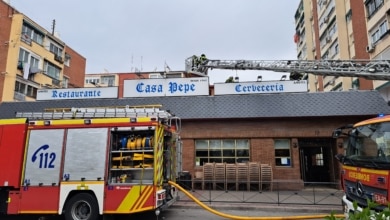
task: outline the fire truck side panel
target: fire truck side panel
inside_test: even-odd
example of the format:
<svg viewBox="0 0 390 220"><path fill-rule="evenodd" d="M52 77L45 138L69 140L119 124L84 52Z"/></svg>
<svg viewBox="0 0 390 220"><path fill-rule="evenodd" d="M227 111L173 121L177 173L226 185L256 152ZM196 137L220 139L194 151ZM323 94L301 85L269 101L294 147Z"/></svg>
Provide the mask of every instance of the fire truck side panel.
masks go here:
<svg viewBox="0 0 390 220"><path fill-rule="evenodd" d="M149 210L153 210L154 208L155 193L154 186L150 185L115 185L107 187L105 202L104 212L107 213L117 213L115 214L121 213L123 214L128 213L132 213Z"/></svg>
<svg viewBox="0 0 390 220"><path fill-rule="evenodd" d="M105 176L106 163L107 147L108 128L81 128L79 129L68 129L67 139L65 151L64 170L64 174L62 174L68 178L68 181L79 181L83 180L88 181L88 180L95 181L99 180L103 181Z"/></svg>
<svg viewBox="0 0 390 220"><path fill-rule="evenodd" d="M21 173L23 164L23 160L24 148L26 139L25 139L27 128L26 119L10 119L8 120L0 120L0 166L2 171L0 173L0 188L4 186L7 187L12 187L19 188L21 183Z"/></svg>
<svg viewBox="0 0 390 220"><path fill-rule="evenodd" d="M59 186L62 153L64 138L64 129L46 129L44 130L31 130L30 132L27 149L27 155L25 163L25 169L24 174L23 185L28 186Z"/></svg>
<svg viewBox="0 0 390 220"><path fill-rule="evenodd" d="M64 161L64 167L62 176L64 181L68 181L61 183L60 201L59 214L64 206L70 192L74 190L91 190L96 197L99 205L99 213L103 214L104 186L105 172L106 168L108 128L76 128L72 129L68 129L66 143Z"/></svg>
<svg viewBox="0 0 390 220"><path fill-rule="evenodd" d="M59 186L32 186L30 187L24 187L20 192L20 202L19 213L24 214L28 214L26 213L32 214L36 213L49 214L56 214L58 209L59 193ZM11 203L12 205L12 200Z"/></svg>

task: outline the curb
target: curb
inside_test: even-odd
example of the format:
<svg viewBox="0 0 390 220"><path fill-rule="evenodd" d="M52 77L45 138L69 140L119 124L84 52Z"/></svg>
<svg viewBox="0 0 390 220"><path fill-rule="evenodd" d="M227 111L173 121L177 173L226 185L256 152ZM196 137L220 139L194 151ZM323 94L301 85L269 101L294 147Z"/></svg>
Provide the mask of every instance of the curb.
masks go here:
<svg viewBox="0 0 390 220"><path fill-rule="evenodd" d="M218 202L214 202L210 203L208 202L204 202L204 205L216 210L228 210L226 209L233 210L231 209L238 210L260 210L275 211L275 210L287 212L312 213L329 214L329 216L332 212L336 214L343 214L342 206L320 205L299 205L293 204L295 205L287 204L270 204L248 203L240 203ZM188 209L190 208L195 209L201 209L203 208L194 202L188 201L182 201L178 200L169 208Z"/></svg>

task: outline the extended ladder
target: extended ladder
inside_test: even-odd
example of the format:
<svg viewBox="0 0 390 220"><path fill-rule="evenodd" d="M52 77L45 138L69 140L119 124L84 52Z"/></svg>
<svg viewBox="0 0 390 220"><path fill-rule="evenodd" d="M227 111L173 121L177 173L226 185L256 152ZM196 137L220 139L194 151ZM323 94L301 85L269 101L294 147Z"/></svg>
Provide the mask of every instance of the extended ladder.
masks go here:
<svg viewBox="0 0 390 220"><path fill-rule="evenodd" d="M373 80L390 80L390 64L389 60L217 60L209 59L195 66L194 65L191 57L186 59L186 71L199 73L202 75L207 75L208 69L218 69L241 70L262 70L278 72L283 72L320 75L351 77L362 77Z"/></svg>

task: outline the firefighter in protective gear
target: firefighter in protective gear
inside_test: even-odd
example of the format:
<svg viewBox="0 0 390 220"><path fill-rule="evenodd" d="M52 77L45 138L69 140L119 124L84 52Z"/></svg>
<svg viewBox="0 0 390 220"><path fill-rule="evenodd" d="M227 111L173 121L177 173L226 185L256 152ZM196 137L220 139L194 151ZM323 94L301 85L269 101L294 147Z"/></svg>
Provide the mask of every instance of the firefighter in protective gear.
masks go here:
<svg viewBox="0 0 390 220"><path fill-rule="evenodd" d="M199 58L195 55L193 55L192 58L192 70L194 70L198 68L199 62Z"/></svg>
<svg viewBox="0 0 390 220"><path fill-rule="evenodd" d="M208 58L204 55L206 54L201 54L201 57L200 55L199 60L200 64L204 63L207 59Z"/></svg>

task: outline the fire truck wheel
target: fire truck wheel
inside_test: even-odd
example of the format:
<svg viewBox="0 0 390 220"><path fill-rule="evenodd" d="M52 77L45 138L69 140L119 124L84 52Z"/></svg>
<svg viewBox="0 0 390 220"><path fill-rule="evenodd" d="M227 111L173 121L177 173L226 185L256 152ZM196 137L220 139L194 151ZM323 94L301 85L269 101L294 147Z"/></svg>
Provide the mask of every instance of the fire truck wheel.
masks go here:
<svg viewBox="0 0 390 220"><path fill-rule="evenodd" d="M98 204L94 196L90 194L86 193L78 193L72 197L68 200L65 206L65 220L95 220L100 218L98 208Z"/></svg>

